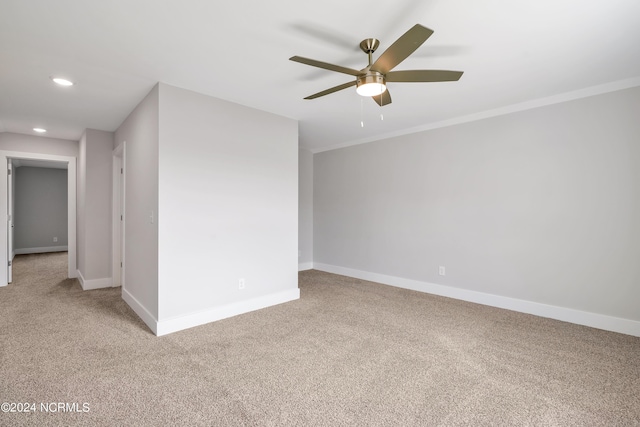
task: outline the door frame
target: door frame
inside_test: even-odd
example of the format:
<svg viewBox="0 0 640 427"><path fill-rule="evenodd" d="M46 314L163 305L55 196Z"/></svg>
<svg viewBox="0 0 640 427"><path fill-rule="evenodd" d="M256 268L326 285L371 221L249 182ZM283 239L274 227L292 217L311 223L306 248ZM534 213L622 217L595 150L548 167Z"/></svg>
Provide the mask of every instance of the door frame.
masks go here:
<svg viewBox="0 0 640 427"><path fill-rule="evenodd" d="M8 270L7 278L7 282L10 283L13 281L12 266L14 255L14 235L13 231L14 213L14 178L13 174L14 174L13 163L10 157L7 161L7 169L8 173L7 180L7 257L8 261L7 272Z"/></svg>
<svg viewBox="0 0 640 427"><path fill-rule="evenodd" d="M0 162L7 165L8 159L23 159L65 162L68 166L67 171L67 191L68 201L67 205L68 227L68 278L77 278L76 255L77 257L76 227L77 203L76 199L77 189L77 158L75 157L11 151L0 150ZM8 182L6 173L0 173L0 218L5 218L5 224L8 219ZM10 255L8 252L8 234L7 227L4 226L0 228L0 260L8 260ZM7 262L0 261L0 286L6 286L8 283L8 267Z"/></svg>
<svg viewBox="0 0 640 427"><path fill-rule="evenodd" d="M125 150L126 140L113 150L112 171L112 286L120 286L124 289L125 256L124 255L125 247L124 243L126 214L125 213L125 178L126 174L125 161Z"/></svg>

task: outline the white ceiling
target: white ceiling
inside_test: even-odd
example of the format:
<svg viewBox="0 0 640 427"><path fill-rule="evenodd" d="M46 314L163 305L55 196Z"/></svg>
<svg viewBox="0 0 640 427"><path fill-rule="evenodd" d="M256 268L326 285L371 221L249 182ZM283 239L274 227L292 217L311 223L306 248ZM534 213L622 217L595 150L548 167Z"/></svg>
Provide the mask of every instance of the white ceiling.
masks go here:
<svg viewBox="0 0 640 427"><path fill-rule="evenodd" d="M605 84L610 87L640 85L640 0L399 0L391 2L329 0L310 2L295 0L258 1L254 0L217 1L205 0L117 0L101 1L71 0L1 0L0 13L0 132L32 133L33 126L46 127L49 137L78 140L85 128L114 131L158 81L300 120L300 145L316 150L372 139L517 104ZM302 100L306 96L348 81L352 77L288 61L289 56L297 55L354 68L363 68L368 62L357 46L363 38L377 37L382 43L374 59L416 22L435 30L430 39L396 69L445 69L465 71L459 82L431 83L389 83L393 104L380 108L371 100L356 95L354 87L314 100ZM53 75L65 76L78 83L70 88L57 87L48 79Z"/></svg>

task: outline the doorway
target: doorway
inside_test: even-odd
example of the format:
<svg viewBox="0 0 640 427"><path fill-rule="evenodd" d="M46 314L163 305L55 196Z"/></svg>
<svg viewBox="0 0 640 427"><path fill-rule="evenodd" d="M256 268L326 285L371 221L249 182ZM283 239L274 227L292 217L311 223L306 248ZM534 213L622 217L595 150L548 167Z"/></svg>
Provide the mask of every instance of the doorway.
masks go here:
<svg viewBox="0 0 640 427"><path fill-rule="evenodd" d="M8 252L9 256L8 271L8 282L12 281L14 255L32 254L56 252L68 252L68 204L67 200L68 177L67 162L60 162L10 158L8 162L8 229Z"/></svg>
<svg viewBox="0 0 640 427"><path fill-rule="evenodd" d="M35 164L44 164L53 162L57 164L64 163L67 169L67 234L66 239L68 243L68 278L77 278L76 259L76 158L74 157L18 152L0 151L0 161L7 165L17 161ZM6 218L7 227L0 227L0 258L7 262L0 262L0 286L5 286L9 283L11 271L9 263L13 254L10 251L10 228L12 224L10 192L9 185L13 183L8 174L0 174L0 214Z"/></svg>

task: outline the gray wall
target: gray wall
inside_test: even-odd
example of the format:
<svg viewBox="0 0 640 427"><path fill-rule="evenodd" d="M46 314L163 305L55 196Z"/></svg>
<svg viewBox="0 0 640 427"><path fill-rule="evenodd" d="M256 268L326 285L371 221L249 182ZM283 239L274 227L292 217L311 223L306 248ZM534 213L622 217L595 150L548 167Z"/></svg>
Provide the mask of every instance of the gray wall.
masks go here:
<svg viewBox="0 0 640 427"><path fill-rule="evenodd" d="M116 147L126 141L125 152L125 223L124 274L123 295L129 294L133 298L157 321L158 315L158 222L150 222L150 213L156 215L158 211L158 152L159 130L159 108L158 85L156 85L127 118L115 133L114 143ZM153 319L143 319L147 322L153 322Z"/></svg>
<svg viewBox="0 0 640 427"><path fill-rule="evenodd" d="M111 186L111 168L114 133L87 129L79 142L78 175L77 241L78 259L77 268L85 281L100 280L103 284L109 282L112 274L110 261L111 257L111 201L112 197Z"/></svg>
<svg viewBox="0 0 640 427"><path fill-rule="evenodd" d="M302 270L312 268L313 258L313 154L309 151L303 148L299 148L298 167L299 167L298 178L299 192L298 231L299 269Z"/></svg>
<svg viewBox="0 0 640 427"><path fill-rule="evenodd" d="M640 119L640 88L634 88L473 122L322 153L314 154L314 262L583 311L637 321L640 317L640 166ZM438 276L438 266L446 266L446 276Z"/></svg>
<svg viewBox="0 0 640 427"><path fill-rule="evenodd" d="M68 229L67 216L67 169L61 169L30 167L14 167L14 177L13 181L15 185L14 200L14 250L25 253L24 249L40 249L50 247L56 249L67 246ZM57 237L57 242L53 242L53 237Z"/></svg>

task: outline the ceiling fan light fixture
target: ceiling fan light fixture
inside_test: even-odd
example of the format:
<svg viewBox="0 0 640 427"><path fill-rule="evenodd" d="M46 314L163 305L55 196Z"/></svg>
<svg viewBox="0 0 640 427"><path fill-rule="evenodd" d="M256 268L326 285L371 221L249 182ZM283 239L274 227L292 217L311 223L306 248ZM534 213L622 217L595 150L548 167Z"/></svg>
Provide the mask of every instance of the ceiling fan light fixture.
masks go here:
<svg viewBox="0 0 640 427"><path fill-rule="evenodd" d="M356 90L359 95L367 97L376 96L380 95L386 91L386 83L383 75L379 73L375 72L371 72L357 78L357 88Z"/></svg>

